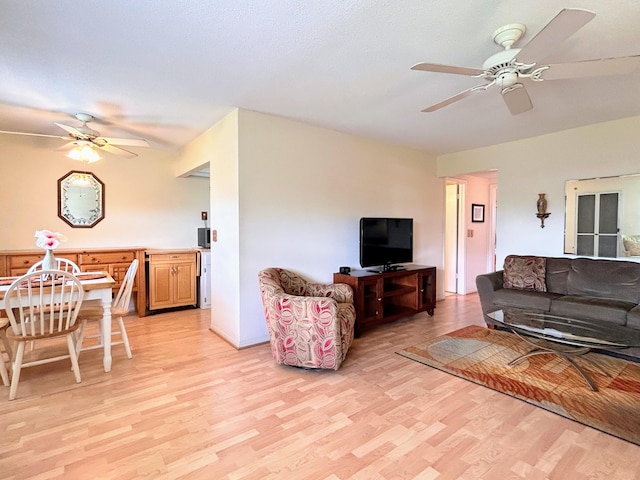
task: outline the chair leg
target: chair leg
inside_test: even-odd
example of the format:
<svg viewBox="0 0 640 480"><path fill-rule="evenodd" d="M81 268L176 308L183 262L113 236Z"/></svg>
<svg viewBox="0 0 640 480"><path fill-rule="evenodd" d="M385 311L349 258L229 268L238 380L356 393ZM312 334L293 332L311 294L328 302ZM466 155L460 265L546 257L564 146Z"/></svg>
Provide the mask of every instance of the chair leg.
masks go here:
<svg viewBox="0 0 640 480"><path fill-rule="evenodd" d="M9 386L10 384L8 372L4 361L3 354L0 350L0 376L2 380L4 386ZM2 342L9 359L9 365L12 360L12 351L11 346L6 334L6 328L2 328L0 331L0 337L2 338Z"/></svg>
<svg viewBox="0 0 640 480"><path fill-rule="evenodd" d="M83 320L77 332L76 331L77 337L75 344L76 358L79 358L80 353L82 348L82 344L84 339L86 324L87 324L87 320Z"/></svg>
<svg viewBox="0 0 640 480"><path fill-rule="evenodd" d="M66 336L67 340L68 348L73 370L75 377L76 383L80 383L81 379L77 355L75 348L75 341L73 333L71 333Z"/></svg>
<svg viewBox="0 0 640 480"><path fill-rule="evenodd" d="M12 350L11 344L6 334L6 328L4 328L0 330L0 336L2 340L5 349L10 359L11 359L13 355Z"/></svg>
<svg viewBox="0 0 640 480"><path fill-rule="evenodd" d="M10 385L8 373L6 369L5 363L3 357L2 359L2 354L0 351L0 376L2 380L4 386L8 386Z"/></svg>
<svg viewBox="0 0 640 480"><path fill-rule="evenodd" d="M10 391L9 396L9 400L15 399L16 394L22 366L22 363L26 342L19 342L17 348L16 354L13 363Z"/></svg>
<svg viewBox="0 0 640 480"><path fill-rule="evenodd" d="M124 347L128 358L130 359L132 358L132 354L127 334L122 317L118 317L119 326L120 328L120 332L123 342Z"/></svg>

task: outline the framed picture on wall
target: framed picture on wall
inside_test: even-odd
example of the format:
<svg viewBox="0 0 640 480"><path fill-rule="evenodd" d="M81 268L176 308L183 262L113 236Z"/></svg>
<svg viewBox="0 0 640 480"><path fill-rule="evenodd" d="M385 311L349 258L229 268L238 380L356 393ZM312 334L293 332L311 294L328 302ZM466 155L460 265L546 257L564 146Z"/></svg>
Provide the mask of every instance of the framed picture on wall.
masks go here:
<svg viewBox="0 0 640 480"><path fill-rule="evenodd" d="M481 204L472 204L472 222L481 223L485 222L484 221L485 211L485 205Z"/></svg>

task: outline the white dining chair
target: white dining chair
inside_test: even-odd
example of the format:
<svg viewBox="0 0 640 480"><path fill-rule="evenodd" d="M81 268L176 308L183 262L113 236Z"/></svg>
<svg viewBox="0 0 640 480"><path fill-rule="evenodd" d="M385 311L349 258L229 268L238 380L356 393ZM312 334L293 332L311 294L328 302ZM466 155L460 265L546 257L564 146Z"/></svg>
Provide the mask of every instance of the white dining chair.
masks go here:
<svg viewBox="0 0 640 480"><path fill-rule="evenodd" d="M12 358L12 347L6 333L10 326L8 318L7 319L3 311L1 316L0 314L0 339L4 347L5 351L10 359Z"/></svg>
<svg viewBox="0 0 640 480"><path fill-rule="evenodd" d="M70 260L66 258L60 257L55 257L57 264L57 269L75 274L80 273L80 269L77 264ZM32 265L26 273L32 273L39 270L42 270L42 266L43 260L40 260Z"/></svg>
<svg viewBox="0 0 640 480"><path fill-rule="evenodd" d="M12 363L12 369L9 398L11 401L15 398L22 368L58 361L69 358L71 363L76 382L80 383L81 379L75 347L75 333L79 326L77 320L84 296L84 291L81 283L72 273L56 270L42 270L26 274L13 282L5 292L5 310L10 323L10 334L17 346ZM62 337L66 339L68 353L62 355L44 356L50 348L36 349L33 355L29 352L31 360L24 362L25 347L29 342L37 346L40 341L46 340L48 347L51 339Z"/></svg>
<svg viewBox="0 0 640 480"><path fill-rule="evenodd" d="M80 268L76 263L69 259L62 257L55 257L56 262L58 271L59 270L71 273L75 275L81 272ZM40 260L32 265L28 270L27 273L32 273L37 271L41 271L44 260ZM31 343L29 348L33 349L34 347L33 343Z"/></svg>
<svg viewBox="0 0 640 480"><path fill-rule="evenodd" d="M119 341L112 341L111 345L123 345L128 358L132 358L132 354L126 330L123 319L128 313L132 290L138 267L138 260L134 259L130 265L118 292L112 304L111 311L112 319L117 318L119 326L119 330L112 330L112 337L119 334L121 338ZM80 329L76 346L78 356L81 350L90 350L99 348L103 348L102 330L97 335L89 336L85 335L87 321L98 321L102 319L103 315L103 307L99 301L87 301L79 313L79 320L82 324ZM100 339L98 344L83 348L82 344L85 338L96 338Z"/></svg>
<svg viewBox="0 0 640 480"><path fill-rule="evenodd" d="M11 361L12 353L11 347L6 335L6 331L10 324L9 319L4 317L0 317L0 337L2 338L2 342L9 359L9 363ZM5 386L9 386L9 378L8 374L4 360L2 350L0 350L0 377L2 381Z"/></svg>

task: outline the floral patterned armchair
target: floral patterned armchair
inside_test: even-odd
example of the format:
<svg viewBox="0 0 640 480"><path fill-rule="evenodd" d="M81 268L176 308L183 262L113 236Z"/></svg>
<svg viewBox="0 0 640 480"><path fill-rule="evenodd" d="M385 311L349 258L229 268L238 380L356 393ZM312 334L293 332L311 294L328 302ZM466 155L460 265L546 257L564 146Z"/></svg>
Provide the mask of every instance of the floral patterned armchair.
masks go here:
<svg viewBox="0 0 640 480"><path fill-rule="evenodd" d="M270 268L261 271L258 276L273 357L278 363L307 368L320 368L337 370L345 358L354 337L355 312L351 287L344 284L318 284L310 283L291 271L278 268Z"/></svg>

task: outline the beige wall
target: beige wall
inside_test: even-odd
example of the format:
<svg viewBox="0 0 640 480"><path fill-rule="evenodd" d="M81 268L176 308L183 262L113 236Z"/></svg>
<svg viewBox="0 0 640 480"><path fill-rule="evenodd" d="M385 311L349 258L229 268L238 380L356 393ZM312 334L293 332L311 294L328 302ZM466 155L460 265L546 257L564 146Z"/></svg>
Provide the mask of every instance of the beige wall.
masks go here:
<svg viewBox="0 0 640 480"><path fill-rule="evenodd" d="M212 245L212 270L214 276L212 298L212 328L233 344L240 347L268 340L257 282L258 270L272 266L289 268L314 281L331 282L333 273L342 265L359 268L358 223L361 216L400 216L414 218L415 263L434 265L442 272L442 252L444 185L435 175L435 159L422 152L378 142L251 111L240 110L218 123L205 135L210 141L211 156L212 228L218 230L219 241ZM225 282L238 288L238 295L230 293L227 299L216 292L216 286ZM237 152L235 160L233 129L237 122ZM201 156L202 152L184 151L185 155ZM440 278L438 291L443 292ZM233 219L238 218L237 231ZM232 167L236 160L237 171Z"/></svg>
<svg viewBox="0 0 640 480"><path fill-rule="evenodd" d="M562 256L564 249L564 230L565 180L636 173L640 172L640 163L637 156L640 151L640 117L632 117L528 139L441 156L437 160L437 171L439 176L456 176L466 173L498 169L497 214L497 264L499 269L508 253ZM550 216L545 222L545 229L540 228L540 221L535 217L538 193L546 193Z"/></svg>
<svg viewBox="0 0 640 480"><path fill-rule="evenodd" d="M176 178L174 172L175 155L146 149L137 158L127 159L105 154L103 160L86 167L105 183L105 219L92 228L72 228L57 217L57 180L71 170L84 170L83 164L69 159L61 152L56 150L62 143L55 140L0 134L0 195L3 207L0 211L0 250L13 249L35 249L34 231L38 228L63 232L70 240L61 247L99 247L140 246L158 248L193 247L196 243L196 228L201 225L200 212L209 208L208 178Z"/></svg>
<svg viewBox="0 0 640 480"><path fill-rule="evenodd" d="M316 281L331 282L334 274L342 264L359 269L359 218L363 216L386 216L414 218L414 263L434 265L442 272L444 182L435 177L435 159L422 152L370 140L254 112L240 111L240 172L241 292L244 292L241 313L241 336L245 339L255 338L256 332L266 332L255 277L260 269L272 266L290 268ZM442 281L439 277L438 292L442 292Z"/></svg>
<svg viewBox="0 0 640 480"><path fill-rule="evenodd" d="M239 266L240 262L239 211L240 200L239 185L238 124L238 110L234 110L190 143L182 150L178 164L190 168L208 162L211 170L210 189L210 225L217 235L217 241L211 243L212 260L211 305L211 329L235 346L242 346L252 342L240 342L240 310L241 298Z"/></svg>

